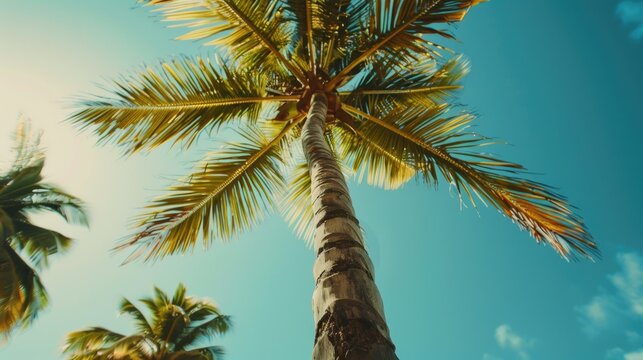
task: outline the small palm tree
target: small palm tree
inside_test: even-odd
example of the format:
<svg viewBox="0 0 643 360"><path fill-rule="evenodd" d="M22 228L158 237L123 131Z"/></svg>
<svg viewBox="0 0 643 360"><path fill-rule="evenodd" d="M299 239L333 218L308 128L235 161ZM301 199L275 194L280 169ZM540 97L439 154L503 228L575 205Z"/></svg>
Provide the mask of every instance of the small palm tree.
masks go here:
<svg viewBox="0 0 643 360"><path fill-rule="evenodd" d="M171 188L169 194L154 201L150 213L141 216L137 232L122 247L140 245L134 256L147 252L147 259L189 251L201 240L206 247L214 238L227 239L251 227L280 200L284 214L300 235L312 240L317 258L314 267L316 286L312 301L316 328L313 359L396 359L372 269L345 179L351 173L373 185L394 190L414 178L432 185L443 179L475 206L478 199L498 209L539 241L547 242L565 257L592 256L597 248L580 218L573 213L565 200L546 186L523 178L521 166L475 150L491 141L466 130L475 117L448 104L468 67L461 57L444 60L445 49L434 42L436 38L453 38L443 24L461 21L477 0L148 0L168 20L191 29L181 40L205 39L228 55L225 60L177 59L116 82L113 97L88 99L71 119L80 126L93 128L103 142L114 141L129 153L151 150L164 143L181 143L187 148L199 137L231 126L240 129L237 139L207 155L195 172Z"/></svg>
<svg viewBox="0 0 643 360"><path fill-rule="evenodd" d="M69 223L88 225L82 201L43 181L41 173L44 165L44 157L39 148L39 136L31 131L26 121L21 121L16 132L16 158L8 170L0 175L0 334L6 335L18 326L27 326L48 303L47 293L37 272L48 265L50 256L64 251L70 247L72 240L60 233L34 224L28 216L40 212L58 213Z"/></svg>
<svg viewBox="0 0 643 360"><path fill-rule="evenodd" d="M216 306L209 301L186 296L186 287L181 283L171 298L156 287L154 297L140 300L148 309L152 316L148 317L131 302L124 297L120 305L120 312L131 316L135 320L136 333L129 335L123 335L101 327L94 327L68 334L64 351L70 360L208 360L222 359L223 349L218 346L199 346L216 335L222 335L230 329L231 323L229 316L222 315Z"/></svg>

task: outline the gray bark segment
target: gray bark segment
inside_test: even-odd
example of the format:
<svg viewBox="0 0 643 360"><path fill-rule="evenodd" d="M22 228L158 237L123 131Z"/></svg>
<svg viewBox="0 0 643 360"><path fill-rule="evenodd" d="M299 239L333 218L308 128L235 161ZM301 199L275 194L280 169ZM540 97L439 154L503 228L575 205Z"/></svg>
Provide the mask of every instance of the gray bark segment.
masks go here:
<svg viewBox="0 0 643 360"><path fill-rule="evenodd" d="M365 249L361 231L351 201L347 184L334 156L326 142L324 135L327 113L327 97L322 93L314 93L307 119L302 130L302 144L309 166L315 228L314 244L317 255L313 271L316 285L313 295L313 315L316 326L315 342L313 353L313 360L397 360L384 315L382 300L373 279L373 265Z"/></svg>

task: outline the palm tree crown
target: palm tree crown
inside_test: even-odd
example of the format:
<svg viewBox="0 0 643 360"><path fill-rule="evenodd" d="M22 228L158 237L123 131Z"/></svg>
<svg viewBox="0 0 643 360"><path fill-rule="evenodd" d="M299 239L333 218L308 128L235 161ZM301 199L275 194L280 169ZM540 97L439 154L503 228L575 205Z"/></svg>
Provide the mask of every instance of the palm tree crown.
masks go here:
<svg viewBox="0 0 643 360"><path fill-rule="evenodd" d="M453 92L461 87L459 81L467 71L467 63L459 56L443 62L444 48L433 39L454 37L442 25L460 21L479 0L147 0L167 20L190 29L180 40L202 39L226 53L225 59L176 59L115 82L113 98L98 97L85 101L71 119L82 127L91 127L103 141L114 141L130 153L150 150L166 142L189 146L200 136L230 126L239 127L238 140L226 143L223 148L208 154L196 170L151 204L151 212L140 217L136 234L122 246L137 245L151 258L189 250L202 238L206 247L213 238L228 239L256 223L263 213L276 207L275 194L284 194L279 200L284 214L300 235L310 238L313 214L310 205L310 176L298 142L313 93L323 93L328 100L328 119L324 132L331 149L347 171L373 185L393 190L414 178L435 185L441 177L475 206L478 201L492 205L539 241L548 243L565 258L596 256L596 246L580 218L574 214L564 198L545 185L523 178L521 166L475 150L492 142L486 138L466 131L474 116L448 104Z"/></svg>
<svg viewBox="0 0 643 360"><path fill-rule="evenodd" d="M202 360L222 359L223 349L218 346L201 346L214 336L226 333L231 328L230 316L222 315L216 306L209 301L186 296L186 287L180 283L172 298L156 287L154 297L139 300L148 308L150 314L149 318L131 302L124 298L120 305L120 313L130 315L135 323L136 333L129 335L123 335L101 327L94 327L71 333L67 337L64 351L70 360Z"/></svg>
<svg viewBox="0 0 643 360"><path fill-rule="evenodd" d="M41 173L44 166L44 157L39 148L39 135L32 132L26 121L21 121L15 135L16 141L15 149L16 157L9 169L0 175L0 333L7 334L18 325L26 326L34 320L40 310L46 306L48 301L47 293L37 272L47 266L50 256L64 251L70 247L72 239L60 233L34 224L29 216L35 213L48 212L59 214L69 223L87 225L85 210L81 201L50 184L43 183Z"/></svg>

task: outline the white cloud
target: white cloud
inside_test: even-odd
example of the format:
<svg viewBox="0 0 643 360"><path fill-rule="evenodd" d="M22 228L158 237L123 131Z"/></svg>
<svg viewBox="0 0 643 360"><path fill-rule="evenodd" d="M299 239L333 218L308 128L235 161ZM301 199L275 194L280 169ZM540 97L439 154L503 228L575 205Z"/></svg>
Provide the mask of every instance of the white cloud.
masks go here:
<svg viewBox="0 0 643 360"><path fill-rule="evenodd" d="M643 360L643 349L642 349L627 353L623 349L619 348L615 348L609 350L605 355L605 360Z"/></svg>
<svg viewBox="0 0 643 360"><path fill-rule="evenodd" d="M622 360L625 358L623 358L625 353L623 349L621 348L615 348L608 350L605 357L606 360Z"/></svg>
<svg viewBox="0 0 643 360"><path fill-rule="evenodd" d="M620 309L614 306L614 298L610 295L599 295L592 298L588 304L581 306L576 309L580 316L579 319L583 325L583 329L589 336L594 337L601 333L603 331L608 329L613 322L614 324L616 318L620 317Z"/></svg>
<svg viewBox="0 0 643 360"><path fill-rule="evenodd" d="M627 353L621 348L614 348L607 351L605 359L608 360L643 360L643 348L632 352Z"/></svg>
<svg viewBox="0 0 643 360"><path fill-rule="evenodd" d="M501 348L509 349L513 351L517 354L520 359L524 360L528 360L529 358L526 350L533 346L534 340L532 339L527 339L519 335L511 329L510 325L504 324L496 328L495 335L496 340L498 344Z"/></svg>
<svg viewBox="0 0 643 360"><path fill-rule="evenodd" d="M624 360L643 360L643 349L642 349L635 352L631 352L624 355Z"/></svg>
<svg viewBox="0 0 643 360"><path fill-rule="evenodd" d="M634 25L634 28L630 34L631 38L638 40L643 40L643 1L622 1L617 5L616 13L624 24L629 25Z"/></svg>
<svg viewBox="0 0 643 360"><path fill-rule="evenodd" d="M614 286L619 292L622 298L625 300L633 314L643 317L643 258L634 253L628 253L626 254L619 254L617 258L623 268L622 272L610 276L610 280Z"/></svg>
<svg viewBox="0 0 643 360"><path fill-rule="evenodd" d="M626 337L630 340L641 337L635 332L627 331L627 326L638 325L643 318L643 257L635 253L623 253L617 255L617 261L620 267L619 271L608 276L610 290L602 289L585 305L575 308L579 314L579 319L588 335L595 336L604 331L610 330L625 331Z"/></svg>
<svg viewBox="0 0 643 360"><path fill-rule="evenodd" d="M594 297L590 303L585 306L585 311L589 319L596 324L603 325L607 324L608 320L608 314L609 300L604 297Z"/></svg>

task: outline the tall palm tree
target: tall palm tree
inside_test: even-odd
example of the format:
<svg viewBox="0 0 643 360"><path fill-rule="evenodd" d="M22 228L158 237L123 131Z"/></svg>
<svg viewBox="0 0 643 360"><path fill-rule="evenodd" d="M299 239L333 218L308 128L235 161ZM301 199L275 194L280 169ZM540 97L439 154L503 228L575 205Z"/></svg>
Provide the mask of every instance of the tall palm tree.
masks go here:
<svg viewBox="0 0 643 360"><path fill-rule="evenodd" d="M70 223L87 225L85 211L81 201L50 184L44 183L41 173L44 165L44 157L39 148L39 135L32 132L26 121L21 121L15 135L15 146L16 158L8 170L0 174L0 335L6 336L18 326L27 326L48 303L47 293L37 272L48 265L50 256L68 249L73 240L58 232L37 225L32 222L30 215L41 212L57 213Z"/></svg>
<svg viewBox="0 0 643 360"><path fill-rule="evenodd" d="M179 284L172 298L156 287L154 297L144 298L140 300L148 309L151 314L147 316L129 300L123 298L120 305L120 313L130 315L135 322L136 334L125 335L100 327L94 327L68 334L64 351L70 360L210 360L222 359L223 349L218 346L203 346L202 344L217 335L222 335L230 329L231 324L229 316L222 315L216 306L208 300L187 297L185 285Z"/></svg>
<svg viewBox="0 0 643 360"><path fill-rule="evenodd" d="M466 131L474 116L448 104L468 66L460 56L444 61L445 49L434 42L440 38L453 38L444 25L460 21L479 0L145 0L168 20L190 29L180 40L204 39L227 55L225 60L175 59L115 82L113 96L85 100L71 119L80 126L92 128L103 142L114 141L129 153L151 150L164 143L181 143L186 149L198 138L229 127L239 128L239 139L207 155L195 172L169 189L169 194L152 202L149 213L141 216L135 235L120 247L139 246L133 255L151 258L192 250L199 240L207 247L213 238L228 239L254 225L264 212L274 208L281 193L282 210L299 235L312 239L317 258L314 267L316 286L312 305L316 330L313 359L396 359L370 261L344 176L352 174L376 186L394 190L414 178L434 185L442 178L474 205L479 201L492 205L539 241L549 243L565 258L594 255L596 247L581 221L562 198L546 186L523 178L521 166L475 150L492 141Z"/></svg>

